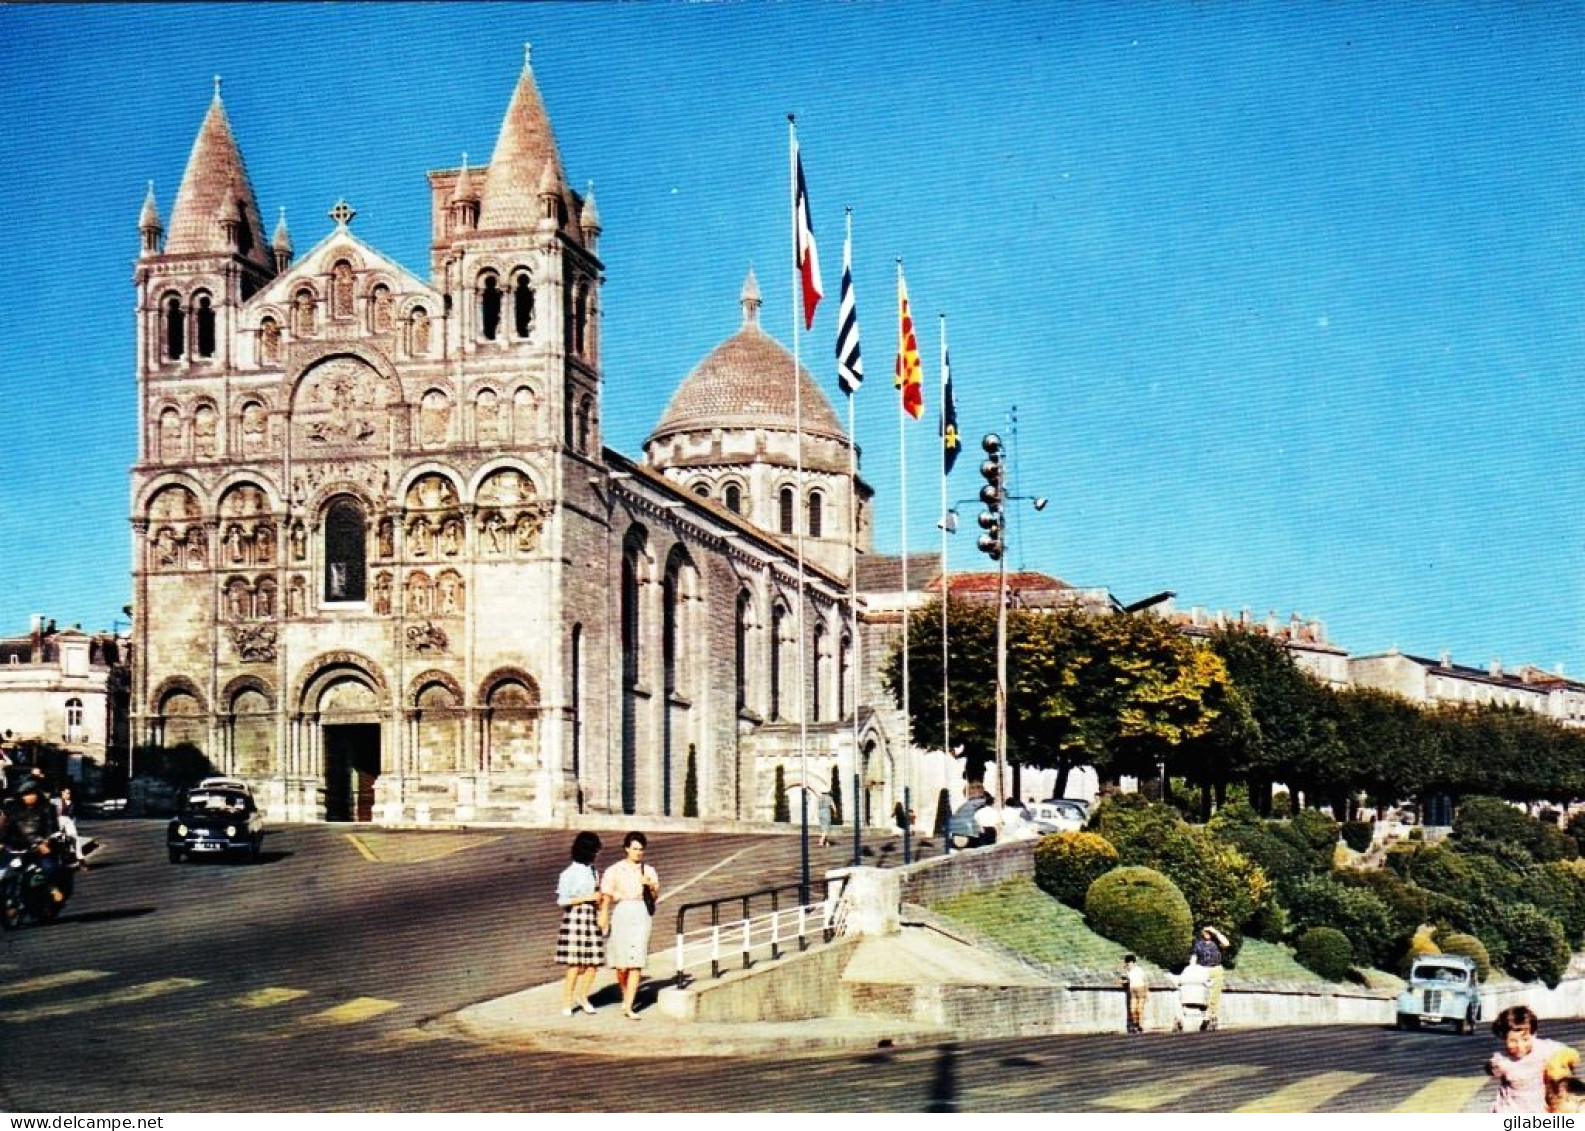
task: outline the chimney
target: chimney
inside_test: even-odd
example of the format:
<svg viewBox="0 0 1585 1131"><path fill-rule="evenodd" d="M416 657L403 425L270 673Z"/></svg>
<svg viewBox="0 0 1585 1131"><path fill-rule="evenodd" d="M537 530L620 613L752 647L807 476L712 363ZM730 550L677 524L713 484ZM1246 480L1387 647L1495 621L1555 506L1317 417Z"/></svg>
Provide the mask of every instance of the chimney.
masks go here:
<svg viewBox="0 0 1585 1131"><path fill-rule="evenodd" d="M1502 665L1499 658L1493 658L1490 663L1488 669L1489 675L1493 677L1500 677L1503 673Z"/></svg>
<svg viewBox="0 0 1585 1131"><path fill-rule="evenodd" d="M1449 649L1443 649L1440 654L1439 659L1440 666L1444 668L1452 668L1451 653Z"/></svg>

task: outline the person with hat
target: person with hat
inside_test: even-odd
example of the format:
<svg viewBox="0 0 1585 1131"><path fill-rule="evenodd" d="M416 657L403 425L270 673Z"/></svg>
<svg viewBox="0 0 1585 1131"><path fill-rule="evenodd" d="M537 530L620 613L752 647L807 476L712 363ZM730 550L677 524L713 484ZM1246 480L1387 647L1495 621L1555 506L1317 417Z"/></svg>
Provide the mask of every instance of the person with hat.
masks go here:
<svg viewBox="0 0 1585 1131"><path fill-rule="evenodd" d="M1214 1030L1218 1027L1220 998L1224 980L1223 951L1230 945L1227 937L1209 923L1202 927L1198 938L1191 948L1190 960L1209 970L1209 981L1204 1019L1200 1027L1202 1031Z"/></svg>

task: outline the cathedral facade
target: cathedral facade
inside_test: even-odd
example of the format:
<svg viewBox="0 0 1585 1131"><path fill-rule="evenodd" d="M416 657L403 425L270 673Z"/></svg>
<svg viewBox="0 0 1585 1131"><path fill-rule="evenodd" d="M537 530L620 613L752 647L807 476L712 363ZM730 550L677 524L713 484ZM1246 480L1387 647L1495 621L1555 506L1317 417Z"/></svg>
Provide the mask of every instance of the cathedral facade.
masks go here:
<svg viewBox="0 0 1585 1131"><path fill-rule="evenodd" d="M872 821L886 824L917 759L902 757L901 716L886 706L871 663L895 628L863 616L848 583L869 548L869 490L857 474L852 442L811 375L800 370L795 419L792 356L761 329L753 274L740 295L739 327L683 379L637 460L602 444L601 223L592 194L569 188L541 95L525 59L488 165L431 172L431 257L425 280L362 242L345 201L331 211L332 230L306 253L295 256L284 216L269 237L217 85L166 223L149 188L136 270L139 457L132 473L135 626L134 741L156 745L195 744L218 770L248 779L271 812L285 819L569 822L582 812L768 820L778 783L797 788L805 750L812 789L861 778Z"/></svg>

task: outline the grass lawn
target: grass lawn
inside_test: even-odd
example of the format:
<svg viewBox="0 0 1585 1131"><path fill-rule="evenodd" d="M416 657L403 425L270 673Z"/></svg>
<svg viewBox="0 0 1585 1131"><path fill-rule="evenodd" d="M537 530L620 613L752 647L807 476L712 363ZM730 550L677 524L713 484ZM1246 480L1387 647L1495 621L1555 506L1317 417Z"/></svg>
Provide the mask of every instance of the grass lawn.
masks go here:
<svg viewBox="0 0 1585 1131"><path fill-rule="evenodd" d="M1062 966L1090 968L1110 976L1120 969L1125 947L1094 933L1086 926L1081 912L1066 906L1042 892L1030 878L1012 880L993 888L959 896L932 906L933 912L963 923L999 943L1036 960ZM1258 979L1324 984L1323 978L1296 963L1288 946L1246 938L1230 973L1231 980ZM1151 963L1141 962L1146 969L1154 969Z"/></svg>

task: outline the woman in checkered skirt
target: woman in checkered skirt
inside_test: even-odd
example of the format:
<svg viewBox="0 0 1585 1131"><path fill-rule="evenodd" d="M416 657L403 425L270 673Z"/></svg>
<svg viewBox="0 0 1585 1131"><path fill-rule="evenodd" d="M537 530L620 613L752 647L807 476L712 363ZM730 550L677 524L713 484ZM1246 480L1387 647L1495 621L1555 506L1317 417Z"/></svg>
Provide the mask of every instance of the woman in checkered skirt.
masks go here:
<svg viewBox="0 0 1585 1131"><path fill-rule="evenodd" d="M595 833L584 831L576 835L571 850L572 863L560 874L556 899L563 912L555 955L556 962L567 966L564 979L562 1015L570 1017L580 1009L592 1014L595 1008L587 998L597 971L604 961L604 944L597 913L602 898L598 890L598 877L593 865L601 848L601 841Z"/></svg>

